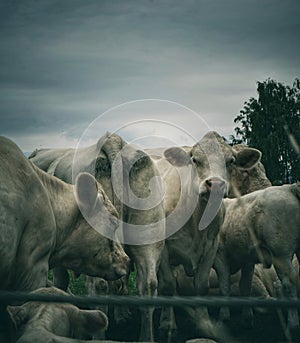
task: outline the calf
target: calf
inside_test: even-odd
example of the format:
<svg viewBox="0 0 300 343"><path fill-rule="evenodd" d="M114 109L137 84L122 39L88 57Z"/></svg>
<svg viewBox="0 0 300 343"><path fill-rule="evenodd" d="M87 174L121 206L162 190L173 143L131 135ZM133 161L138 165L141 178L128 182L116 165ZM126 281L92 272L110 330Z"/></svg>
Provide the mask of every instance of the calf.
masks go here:
<svg viewBox="0 0 300 343"><path fill-rule="evenodd" d="M16 326L16 343L22 343L43 342L47 343L54 342L60 343L83 342L82 339L90 339L92 335L98 334L108 326L108 319L103 312L96 310L81 310L76 306L66 303L54 303L28 302L20 306L9 306L8 309L13 319ZM33 294L52 295L69 295L53 286L48 288L41 288L32 292Z"/></svg>
<svg viewBox="0 0 300 343"><path fill-rule="evenodd" d="M300 234L300 183L292 185L274 186L248 194L236 199L229 199L225 201L226 211L226 217L220 235L220 243L214 266L218 274L221 294L228 297L230 290L229 275L241 269L241 277L239 285L241 295L246 296L250 294L254 265L262 262L267 268L273 264L282 285L282 292L284 296L291 298L297 298L297 284L299 284L299 277L292 264L292 259L295 252L298 257L300 250L299 244ZM292 328L299 326L297 310L291 308L288 312L288 326ZM221 318L228 318L229 314L228 309L222 309ZM252 317L252 311L245 314Z"/></svg>

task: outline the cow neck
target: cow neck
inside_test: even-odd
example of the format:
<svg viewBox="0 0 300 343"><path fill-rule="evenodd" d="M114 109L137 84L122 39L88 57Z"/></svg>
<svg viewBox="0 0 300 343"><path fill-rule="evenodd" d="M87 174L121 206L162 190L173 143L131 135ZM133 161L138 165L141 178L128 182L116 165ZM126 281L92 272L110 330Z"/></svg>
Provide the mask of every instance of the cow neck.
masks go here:
<svg viewBox="0 0 300 343"><path fill-rule="evenodd" d="M40 180L46 189L48 194L51 205L52 210L55 218L56 228L56 249L58 249L69 235L75 224L81 214L76 201L74 194L74 186L66 183L55 177L50 175L38 168L34 166Z"/></svg>

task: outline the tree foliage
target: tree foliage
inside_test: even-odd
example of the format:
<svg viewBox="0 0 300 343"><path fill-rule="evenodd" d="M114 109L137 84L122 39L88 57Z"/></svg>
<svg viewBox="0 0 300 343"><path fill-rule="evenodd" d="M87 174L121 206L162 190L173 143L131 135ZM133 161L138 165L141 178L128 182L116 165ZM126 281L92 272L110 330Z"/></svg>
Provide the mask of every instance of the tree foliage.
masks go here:
<svg viewBox="0 0 300 343"><path fill-rule="evenodd" d="M251 98L244 103L244 107L233 121L238 125L235 129L236 136L231 136L232 143L245 143L262 151L263 155L262 160L264 164L269 178L273 184L290 183L299 180L300 170L300 85L299 79L295 80L292 87L283 84L268 78L266 81L257 83L258 98Z"/></svg>

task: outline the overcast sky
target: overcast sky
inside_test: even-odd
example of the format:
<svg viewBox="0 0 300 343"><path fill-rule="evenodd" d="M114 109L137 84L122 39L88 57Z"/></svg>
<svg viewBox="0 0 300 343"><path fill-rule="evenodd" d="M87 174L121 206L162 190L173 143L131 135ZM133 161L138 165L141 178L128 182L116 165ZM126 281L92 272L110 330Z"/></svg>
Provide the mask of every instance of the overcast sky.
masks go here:
<svg viewBox="0 0 300 343"><path fill-rule="evenodd" d="M1 0L0 5L0 134L11 138L25 151L31 151L37 147L75 146L88 127L95 126L99 137L108 130L113 131L122 126L127 128L121 132L124 138L131 141L150 133L145 129L151 127L152 133L162 136L171 132L176 137L178 129L198 139L210 128L227 137L233 133L233 121L246 100L256 95L256 83L270 77L290 85L296 77L300 77L300 0L164 0L115 1L63 0ZM171 103L150 101L139 102L137 107L131 103L111 110L111 108L131 100L150 99L166 99ZM175 130L168 129L168 125L153 124L149 120L136 125L131 122L144 119L155 119L174 124ZM191 109L200 115L200 119L181 106L170 102L175 102ZM182 144L188 141L183 137ZM107 110L103 117L98 117Z"/></svg>

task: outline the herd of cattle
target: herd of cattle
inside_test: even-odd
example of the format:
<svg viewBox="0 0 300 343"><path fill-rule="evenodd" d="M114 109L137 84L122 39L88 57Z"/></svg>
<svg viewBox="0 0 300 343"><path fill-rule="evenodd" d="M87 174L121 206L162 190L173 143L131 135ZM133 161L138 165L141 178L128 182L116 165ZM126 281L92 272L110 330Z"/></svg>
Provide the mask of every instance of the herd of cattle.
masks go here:
<svg viewBox="0 0 300 343"><path fill-rule="evenodd" d="M217 132L209 132L192 147L142 150L127 143L116 134L105 134L95 145L80 149L43 149L35 151L27 159L13 141L0 136L0 290L32 291L44 294L65 294L68 288L68 269L77 275L85 274L88 294L127 293L127 281L133 262L137 271L136 281L138 294L150 296L158 295L205 295L209 294L275 297L282 296L295 299L300 288L298 265L300 254L300 184L272 186L260 161L261 151L242 145L230 146ZM47 342L70 343L102 338L108 325L107 316L100 310L83 310L69 304L35 303L29 302L19 306L0 305L0 342L17 343ZM146 209L137 208L119 200L114 187L114 160L121 155L123 171L129 176L129 188L141 202L152 194L153 189L164 196L155 205ZM207 308L184 308L188 316L198 332L219 340L224 332L222 324L216 327L210 319ZM159 329L162 342L168 342L171 336L176 341L176 317L172 308L162 308ZM150 235L143 231L146 244L134 244L124 225L121 231L125 244L120 244L120 222L139 227L155 227L154 239L149 241ZM153 328L153 308L140 309L140 342L154 341ZM298 309L290 308L287 314L287 325L289 329L299 328ZM220 308L219 321L230 320L229 308ZM244 308L243 315L250 323L253 317L252 309ZM48 269L53 269L55 287L49 286ZM176 220L169 220L177 210ZM158 175L164 182L156 182ZM122 183L126 193L128 187ZM76 169L73 163L76 156Z"/></svg>

